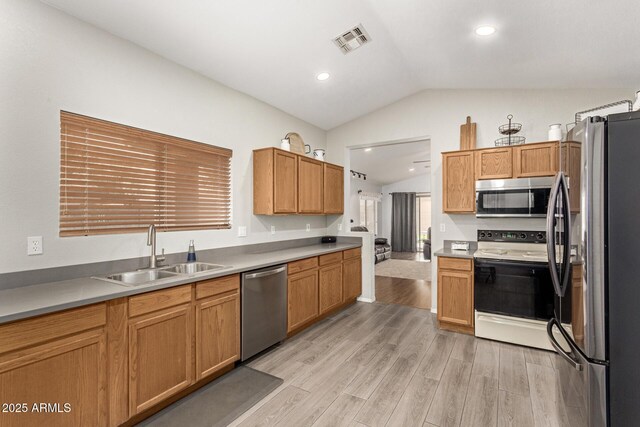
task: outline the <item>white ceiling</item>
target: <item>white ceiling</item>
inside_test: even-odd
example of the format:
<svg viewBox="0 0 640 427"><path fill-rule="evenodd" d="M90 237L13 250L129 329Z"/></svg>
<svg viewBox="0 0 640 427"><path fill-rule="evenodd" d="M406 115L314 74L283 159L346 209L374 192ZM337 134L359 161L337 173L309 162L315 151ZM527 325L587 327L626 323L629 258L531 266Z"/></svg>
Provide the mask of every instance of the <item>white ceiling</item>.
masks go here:
<svg viewBox="0 0 640 427"><path fill-rule="evenodd" d="M51 5L233 88L251 95L322 128L329 129L421 90L431 88L624 88L640 86L640 3L636 0L547 0L525 1L501 0L467 1L435 0L334 0L312 1L290 0L271 1L257 0L42 0ZM361 22L373 39L370 43L345 56L330 40ZM474 28L484 24L497 26L497 34L483 39L473 33ZM324 82L317 82L314 75L327 70L332 77Z"/></svg>
<svg viewBox="0 0 640 427"><path fill-rule="evenodd" d="M429 173L430 163L414 163L414 161L419 161L430 160L430 141L420 141L414 142L388 145L374 146L367 152L364 148L352 149L350 152L350 169L367 175L367 181L371 181L382 185L385 185L404 180L419 175L425 175ZM414 168L414 171L410 171L409 168Z"/></svg>

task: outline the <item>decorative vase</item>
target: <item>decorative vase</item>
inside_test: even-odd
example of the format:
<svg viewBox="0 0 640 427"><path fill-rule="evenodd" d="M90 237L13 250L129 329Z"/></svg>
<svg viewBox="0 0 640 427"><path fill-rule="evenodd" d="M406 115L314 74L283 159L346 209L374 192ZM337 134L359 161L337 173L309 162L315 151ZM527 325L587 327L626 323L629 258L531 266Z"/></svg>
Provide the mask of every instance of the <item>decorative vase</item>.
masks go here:
<svg viewBox="0 0 640 427"><path fill-rule="evenodd" d="M633 104L633 111L639 111L640 109L640 91L637 91L635 100Z"/></svg>

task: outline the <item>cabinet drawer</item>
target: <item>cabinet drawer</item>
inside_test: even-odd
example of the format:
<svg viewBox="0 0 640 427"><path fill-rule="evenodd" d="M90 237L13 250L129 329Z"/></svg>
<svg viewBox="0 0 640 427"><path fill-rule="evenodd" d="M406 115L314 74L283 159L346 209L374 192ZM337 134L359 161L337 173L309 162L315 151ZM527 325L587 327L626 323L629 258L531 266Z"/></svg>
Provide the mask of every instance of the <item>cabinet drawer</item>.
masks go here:
<svg viewBox="0 0 640 427"><path fill-rule="evenodd" d="M240 278L238 274L235 275L222 277L196 283L196 298L199 299L216 295L235 290L239 290L240 282Z"/></svg>
<svg viewBox="0 0 640 427"><path fill-rule="evenodd" d="M37 344L57 338L105 325L106 321L106 307L105 302L84 307L64 311L6 324L0 326L0 354Z"/></svg>
<svg viewBox="0 0 640 427"><path fill-rule="evenodd" d="M289 275L317 267L318 265L318 257L312 257L289 263L288 264L288 273Z"/></svg>
<svg viewBox="0 0 640 427"><path fill-rule="evenodd" d="M357 248L351 249L343 251L343 259L347 259L359 257L361 256L361 248L359 247Z"/></svg>
<svg viewBox="0 0 640 427"><path fill-rule="evenodd" d="M177 305L188 303L191 301L191 285L184 285L176 287L143 294L135 296L129 298L129 317L132 317L148 313Z"/></svg>
<svg viewBox="0 0 640 427"><path fill-rule="evenodd" d="M445 257L439 257L438 264L439 269L457 270L464 271L471 271L473 267L472 264L473 261L470 259L457 258Z"/></svg>
<svg viewBox="0 0 640 427"><path fill-rule="evenodd" d="M322 266L341 262L342 260L342 253L340 252L336 252L334 253L327 254L319 256L319 265Z"/></svg>

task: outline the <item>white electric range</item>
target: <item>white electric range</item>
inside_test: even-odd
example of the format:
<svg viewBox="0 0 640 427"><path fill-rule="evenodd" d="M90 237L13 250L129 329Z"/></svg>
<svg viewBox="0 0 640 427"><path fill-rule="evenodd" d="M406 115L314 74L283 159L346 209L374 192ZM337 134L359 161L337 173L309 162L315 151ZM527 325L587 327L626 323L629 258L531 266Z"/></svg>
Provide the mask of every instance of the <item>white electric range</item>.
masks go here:
<svg viewBox="0 0 640 427"><path fill-rule="evenodd" d="M475 336L545 349L552 350L547 334L546 327L548 320L554 316L554 304L555 294L549 269L545 231L499 230L478 230L478 248L475 253L474 276ZM567 323L570 319L570 302L567 302L568 311L561 314Z"/></svg>

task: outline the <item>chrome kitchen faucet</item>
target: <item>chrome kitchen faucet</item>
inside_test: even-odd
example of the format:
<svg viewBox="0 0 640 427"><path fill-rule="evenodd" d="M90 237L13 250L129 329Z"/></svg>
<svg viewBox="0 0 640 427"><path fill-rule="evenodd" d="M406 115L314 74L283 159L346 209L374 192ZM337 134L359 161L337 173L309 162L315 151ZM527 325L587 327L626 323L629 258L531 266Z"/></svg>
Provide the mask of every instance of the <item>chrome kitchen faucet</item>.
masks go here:
<svg viewBox="0 0 640 427"><path fill-rule="evenodd" d="M153 269L157 268L157 263L165 260L164 251L163 247L161 256L156 256L156 227L152 224L148 227L147 246L151 246L151 252L150 257L149 268Z"/></svg>

